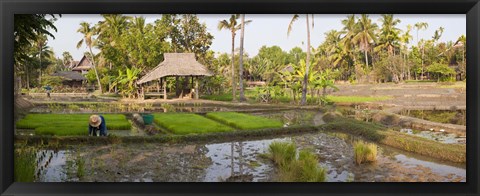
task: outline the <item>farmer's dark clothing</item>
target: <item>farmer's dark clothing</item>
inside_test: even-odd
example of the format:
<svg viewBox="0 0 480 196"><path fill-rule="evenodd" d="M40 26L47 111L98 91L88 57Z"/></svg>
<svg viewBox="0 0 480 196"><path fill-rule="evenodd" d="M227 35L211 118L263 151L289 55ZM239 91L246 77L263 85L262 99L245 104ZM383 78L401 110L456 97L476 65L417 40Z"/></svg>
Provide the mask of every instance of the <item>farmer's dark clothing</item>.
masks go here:
<svg viewBox="0 0 480 196"><path fill-rule="evenodd" d="M50 98L50 93L52 89L48 84L46 87L44 87L47 93L47 97Z"/></svg>
<svg viewBox="0 0 480 196"><path fill-rule="evenodd" d="M97 131L100 131L100 136L107 136L107 133L106 122L103 116L101 115L100 114L101 121L101 125L100 123L99 127L94 127L89 124L89 135L97 136L95 135L97 135Z"/></svg>

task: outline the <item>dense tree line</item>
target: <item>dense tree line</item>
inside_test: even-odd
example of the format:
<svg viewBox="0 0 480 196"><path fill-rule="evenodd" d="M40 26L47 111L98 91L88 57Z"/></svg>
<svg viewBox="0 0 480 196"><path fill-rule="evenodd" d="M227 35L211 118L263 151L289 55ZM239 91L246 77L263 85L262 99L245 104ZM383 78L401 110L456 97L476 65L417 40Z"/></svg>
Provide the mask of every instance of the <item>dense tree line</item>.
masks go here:
<svg viewBox="0 0 480 196"><path fill-rule="evenodd" d="M428 28L428 24L424 22L406 25L406 31L400 29L401 21L390 14L381 15L379 21L374 21L367 15L349 15L341 21L343 28L336 30L331 30L322 35L310 34L310 30L315 26L312 15L294 15L290 23L284 25L287 35L294 30L291 24L305 16L307 32L307 50L297 47L285 52L280 46L262 46L256 55L251 57L243 51L243 28L253 20L245 20L245 15L236 14L218 22L218 30L225 29L232 36L231 54L216 53L209 48L214 38L197 16L192 14L176 15L163 15L152 23L146 23L144 17L134 17L117 14L105 14L97 24L79 23L78 32L83 34L83 38L77 43L77 48L84 48L94 67L86 76L91 83L95 83L101 92L119 92L125 96L135 96L137 92L135 81L163 61L163 54L169 52L194 52L197 59L215 73L215 76L202 79L202 90L206 93L232 92L234 99L238 96L236 91L238 83L240 87L240 100L244 101L243 82L248 81L264 81L268 87L281 88L283 92L288 92L295 98L301 96L300 103L305 104L307 95L325 95L327 87L334 87L334 80L354 82L402 82L406 80L428 80L445 81L459 79L464 80L466 76L465 69L465 35L455 40L440 43L444 28L437 29L430 39L419 39L419 34ZM40 86L43 78L56 71L69 69L73 61L72 57L66 50L58 60L46 41L55 29L54 23L57 15L15 15L15 62L16 74L22 78L25 87ZM324 40L319 46L310 46L310 36L324 36ZM241 31L241 48L236 48L234 44L238 31ZM172 80L167 80L169 89L176 82Z"/></svg>

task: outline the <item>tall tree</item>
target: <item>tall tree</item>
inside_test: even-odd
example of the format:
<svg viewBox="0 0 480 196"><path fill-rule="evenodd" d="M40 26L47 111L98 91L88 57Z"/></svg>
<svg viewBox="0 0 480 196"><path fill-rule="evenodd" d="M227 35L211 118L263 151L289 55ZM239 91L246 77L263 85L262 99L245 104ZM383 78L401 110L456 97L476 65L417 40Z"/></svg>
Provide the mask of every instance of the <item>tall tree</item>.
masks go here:
<svg viewBox="0 0 480 196"><path fill-rule="evenodd" d="M403 53L403 65L404 63L403 69L404 67L403 74L405 78L405 69L407 64L408 54L408 44L409 44L411 39L413 38L411 34L410 36L410 32L412 28L412 26L411 25L407 25L407 30L400 36L401 44L401 53ZM408 79L410 79L410 69L406 69L408 70L408 73L406 74Z"/></svg>
<svg viewBox="0 0 480 196"><path fill-rule="evenodd" d="M310 56L311 54L310 49L311 51L310 42L310 27L309 14L306 14L306 19L307 39L307 48L306 63L305 73L303 81L302 92L301 105L305 105L307 102L307 94L308 82L308 78L310 67ZM295 14L292 18L289 24L287 32L288 37L293 27L293 23L297 20L298 20L299 16L298 14ZM314 27L313 14L312 16L312 28Z"/></svg>
<svg viewBox="0 0 480 196"><path fill-rule="evenodd" d="M66 51L62 53L62 62L64 69L65 70L69 70L67 69L71 68L73 62L73 58L71 54L69 53L71 52Z"/></svg>
<svg viewBox="0 0 480 196"><path fill-rule="evenodd" d="M362 14L358 22L358 28L359 28L358 32L353 39L356 43L360 44L360 49L364 51L366 65L367 69L369 67L368 60L368 50L370 49L370 45L376 41L375 30L379 27L374 23L372 23L372 21L367 14Z"/></svg>
<svg viewBox="0 0 480 196"><path fill-rule="evenodd" d="M235 53L234 55L234 50L236 31L240 29L242 24L238 24L237 20L240 16L240 14L232 14L229 20L223 20L219 22L218 26L218 30L228 29L231 33L232 42L231 46L231 53L232 59L231 63L232 79L232 89L233 101L236 101L236 85L235 74L234 59Z"/></svg>
<svg viewBox="0 0 480 196"><path fill-rule="evenodd" d="M402 22L398 19L395 19L393 15L394 14L383 14L381 19L379 20L382 22L382 26L381 31L379 38L378 45L375 47L378 51L386 49L389 55L395 55L395 48L399 47L400 36L401 30L395 26Z"/></svg>
<svg viewBox="0 0 480 196"><path fill-rule="evenodd" d="M246 101L245 94L244 96L243 79L243 57L244 37L245 19L245 14L242 14L241 17L241 27L240 42L239 67L239 76L240 94L240 102L242 102ZM240 143L240 147L243 149L241 145L241 141Z"/></svg>
<svg viewBox="0 0 480 196"><path fill-rule="evenodd" d="M424 22L419 22L414 25L414 26L417 31L416 32L417 46L422 49L421 54L421 60L422 76L421 74L422 78L424 74L424 42L422 42L422 46L420 46L420 42L418 37L419 35L419 31L423 29L424 30L426 30L428 27L428 23Z"/></svg>
<svg viewBox="0 0 480 196"><path fill-rule="evenodd" d="M35 42L38 49L39 63L39 78L38 76L39 85L41 85L42 81L41 82L42 76L42 68L43 70L42 61L42 52L46 50L44 50L47 44L47 38L46 36L42 34L38 34L37 37L36 42Z"/></svg>
<svg viewBox="0 0 480 196"><path fill-rule="evenodd" d="M92 48L95 44L95 40L94 37L96 33L96 29L94 27L90 27L90 24L86 22L82 22L81 24L80 22L80 28L76 31L83 34L84 36L77 44L77 48L80 48L84 43L89 50L91 56L92 66L95 72L96 77L98 84L100 92L101 93L103 93L102 87L99 76L96 66L95 60L95 56L93 53Z"/></svg>
<svg viewBox="0 0 480 196"><path fill-rule="evenodd" d="M14 56L15 64L23 63L29 59L27 50L28 51L27 47L30 47L33 42L37 39L37 35L45 35L50 37L55 38L51 31L52 30L56 32L57 30L54 24L57 16L53 14L15 14L14 17ZM51 17L49 20L47 16ZM57 15L60 17L62 15Z"/></svg>

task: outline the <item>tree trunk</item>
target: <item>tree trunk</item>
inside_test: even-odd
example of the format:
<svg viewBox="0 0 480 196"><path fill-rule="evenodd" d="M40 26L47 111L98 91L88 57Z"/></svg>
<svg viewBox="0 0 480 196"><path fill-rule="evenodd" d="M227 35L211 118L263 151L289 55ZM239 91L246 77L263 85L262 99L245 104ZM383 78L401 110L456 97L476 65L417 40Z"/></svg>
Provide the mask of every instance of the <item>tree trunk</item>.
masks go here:
<svg viewBox="0 0 480 196"><path fill-rule="evenodd" d="M244 31L245 21L244 23L245 14L242 14L241 23L241 27L240 44L240 48L239 67L239 78L240 96L240 102L242 102L246 101L245 94L244 96L243 79L243 57Z"/></svg>
<svg viewBox="0 0 480 196"><path fill-rule="evenodd" d="M42 71L42 46L40 43L39 52L39 79L38 77L39 84L37 85L41 86L41 83L42 79L41 81Z"/></svg>
<svg viewBox="0 0 480 196"><path fill-rule="evenodd" d="M305 105L307 101L307 91L309 70L310 60L310 36L309 19L309 15L307 14L306 13L307 31L307 46L306 63L306 67L305 74L303 82L302 93L301 105Z"/></svg>
<svg viewBox="0 0 480 196"><path fill-rule="evenodd" d="M421 59L422 73L421 77L423 81L424 75L424 59L423 61L424 55L424 46L422 43L422 52Z"/></svg>
<svg viewBox="0 0 480 196"><path fill-rule="evenodd" d="M232 58L231 62L232 84L232 92L233 100L231 101L236 101L236 82L235 77L234 60L234 48L235 34L236 33L232 32L232 48L231 52Z"/></svg>
<svg viewBox="0 0 480 196"><path fill-rule="evenodd" d="M367 52L368 52L366 48L365 47L364 52L366 64L367 69L369 67L368 60L368 56Z"/></svg>
<svg viewBox="0 0 480 196"><path fill-rule="evenodd" d="M103 94L102 86L100 81L98 73L96 67L96 65L93 52L92 53L92 49L93 48L89 47L92 60L92 65L96 75L97 81L99 86L100 94Z"/></svg>

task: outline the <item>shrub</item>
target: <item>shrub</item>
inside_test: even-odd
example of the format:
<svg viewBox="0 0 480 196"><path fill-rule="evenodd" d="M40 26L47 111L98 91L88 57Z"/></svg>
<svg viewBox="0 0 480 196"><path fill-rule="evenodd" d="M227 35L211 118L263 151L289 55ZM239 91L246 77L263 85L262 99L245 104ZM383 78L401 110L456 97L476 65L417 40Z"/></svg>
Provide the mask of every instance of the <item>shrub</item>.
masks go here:
<svg viewBox="0 0 480 196"><path fill-rule="evenodd" d="M375 162L377 157L377 145L376 145L372 143L366 143L362 141L360 141L354 143L354 150L355 162L356 164L360 164L370 162Z"/></svg>

